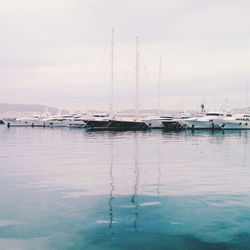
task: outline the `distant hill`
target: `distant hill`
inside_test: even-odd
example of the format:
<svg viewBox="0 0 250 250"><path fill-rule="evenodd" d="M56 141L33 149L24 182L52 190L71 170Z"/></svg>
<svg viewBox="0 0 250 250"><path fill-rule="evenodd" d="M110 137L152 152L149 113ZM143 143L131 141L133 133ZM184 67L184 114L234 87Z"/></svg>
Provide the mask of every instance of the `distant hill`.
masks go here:
<svg viewBox="0 0 250 250"><path fill-rule="evenodd" d="M243 108L235 108L231 110L233 113L250 113L250 107L247 107Z"/></svg>
<svg viewBox="0 0 250 250"><path fill-rule="evenodd" d="M150 115L157 116L159 112L158 113L158 109L145 109L143 110L139 110L138 113L142 115ZM161 109L160 112L161 115L174 115L179 113L183 113L182 111L178 110L165 110ZM122 110L117 113L119 114L133 114L136 112L132 109L128 109L126 110ZM195 113L195 111L191 110L187 110L184 112L191 113Z"/></svg>
<svg viewBox="0 0 250 250"><path fill-rule="evenodd" d="M12 104L0 103L0 113L1 117L18 117L24 115L31 115L35 113L45 113L46 111L51 114L54 115L59 113L59 110L61 114L67 114L70 112L68 111L63 109L59 109L54 107L51 107L43 105L39 105L21 104Z"/></svg>

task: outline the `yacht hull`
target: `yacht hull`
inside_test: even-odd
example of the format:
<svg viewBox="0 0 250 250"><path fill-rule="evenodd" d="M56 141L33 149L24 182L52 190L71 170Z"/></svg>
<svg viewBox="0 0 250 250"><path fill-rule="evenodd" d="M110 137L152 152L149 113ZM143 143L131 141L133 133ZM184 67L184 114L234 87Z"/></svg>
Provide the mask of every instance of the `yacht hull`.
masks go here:
<svg viewBox="0 0 250 250"><path fill-rule="evenodd" d="M144 122L149 128L154 129L163 129L164 127L163 123L161 123L165 120L157 119L150 119L148 120L144 120Z"/></svg>
<svg viewBox="0 0 250 250"><path fill-rule="evenodd" d="M131 131L146 130L149 128L145 122L137 121L124 121L112 120L110 126L116 129Z"/></svg>
<svg viewBox="0 0 250 250"><path fill-rule="evenodd" d="M183 121L183 125L184 123L186 127L188 129L220 129L220 127L214 120L213 122L207 121L191 120L187 120Z"/></svg>
<svg viewBox="0 0 250 250"><path fill-rule="evenodd" d="M6 122L7 126L10 127L44 127L48 126L45 122L37 121L10 121Z"/></svg>
<svg viewBox="0 0 250 250"><path fill-rule="evenodd" d="M84 120L85 124L86 124L85 127L88 128L92 128L103 127L101 128L105 127L108 127L110 125L110 121L108 120Z"/></svg>
<svg viewBox="0 0 250 250"><path fill-rule="evenodd" d="M250 123L248 122L227 122L223 121L218 123L218 124L222 130L250 130Z"/></svg>
<svg viewBox="0 0 250 250"><path fill-rule="evenodd" d="M88 131L143 131L148 129L149 128L144 122L136 121L123 121L115 120L111 120L104 126L94 126L89 128ZM99 123L98 125L100 125Z"/></svg>

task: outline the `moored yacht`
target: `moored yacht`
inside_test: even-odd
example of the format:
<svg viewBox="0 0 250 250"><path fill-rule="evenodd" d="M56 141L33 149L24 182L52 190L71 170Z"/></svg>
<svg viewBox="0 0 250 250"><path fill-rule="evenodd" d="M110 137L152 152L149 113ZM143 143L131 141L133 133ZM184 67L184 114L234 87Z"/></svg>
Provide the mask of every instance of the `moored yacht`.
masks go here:
<svg viewBox="0 0 250 250"><path fill-rule="evenodd" d="M45 123L42 120L43 117L40 115L32 115L34 116L20 117L22 118L11 119L5 120L5 124L6 123L8 127L45 127Z"/></svg>
<svg viewBox="0 0 250 250"><path fill-rule="evenodd" d="M232 117L232 115L226 112L220 112L216 111L214 112L210 112L206 113L206 115L202 117L194 117L186 119L185 118L182 122L184 126L188 129L220 129L220 126L218 125L218 121L220 121L225 118Z"/></svg>
<svg viewBox="0 0 250 250"><path fill-rule="evenodd" d="M70 114L68 115L57 115L42 119L42 121L45 125L47 127L68 127L71 122L75 119L77 115L75 114Z"/></svg>
<svg viewBox="0 0 250 250"><path fill-rule="evenodd" d="M220 127L221 129L226 130L245 130L250 129L250 114L235 114L230 117L227 117L224 119L219 120L217 123Z"/></svg>

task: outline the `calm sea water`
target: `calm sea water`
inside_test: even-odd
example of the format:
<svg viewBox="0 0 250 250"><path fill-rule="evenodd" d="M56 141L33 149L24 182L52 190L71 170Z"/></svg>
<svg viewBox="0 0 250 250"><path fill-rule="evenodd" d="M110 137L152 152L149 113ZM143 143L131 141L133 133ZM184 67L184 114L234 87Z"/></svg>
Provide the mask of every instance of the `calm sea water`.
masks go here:
<svg viewBox="0 0 250 250"><path fill-rule="evenodd" d="M28 128L10 128L0 127L0 249L109 249L188 249L192 250L215 249L250 249L250 166L249 153L250 131L222 132L201 131L165 132L159 131L114 133L108 132L90 133L83 130Z"/></svg>

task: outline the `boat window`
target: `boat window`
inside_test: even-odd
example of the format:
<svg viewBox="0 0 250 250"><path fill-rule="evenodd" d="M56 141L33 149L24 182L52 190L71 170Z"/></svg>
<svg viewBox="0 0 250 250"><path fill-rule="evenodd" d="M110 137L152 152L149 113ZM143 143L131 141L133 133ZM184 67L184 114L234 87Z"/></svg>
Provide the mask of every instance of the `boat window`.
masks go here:
<svg viewBox="0 0 250 250"><path fill-rule="evenodd" d="M220 116L220 114L216 113L207 113L206 116Z"/></svg>
<svg viewBox="0 0 250 250"><path fill-rule="evenodd" d="M227 114L227 117L232 117L232 115L231 114Z"/></svg>

